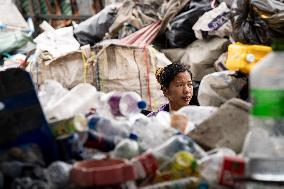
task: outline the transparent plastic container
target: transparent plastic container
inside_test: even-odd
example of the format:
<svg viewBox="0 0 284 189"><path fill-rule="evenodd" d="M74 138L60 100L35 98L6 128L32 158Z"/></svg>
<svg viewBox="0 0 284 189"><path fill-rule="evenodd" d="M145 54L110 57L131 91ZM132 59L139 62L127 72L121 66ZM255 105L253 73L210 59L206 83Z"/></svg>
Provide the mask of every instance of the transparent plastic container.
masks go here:
<svg viewBox="0 0 284 189"><path fill-rule="evenodd" d="M99 110L102 115L117 117L130 117L139 114L141 110L146 108L146 102L143 100L141 98L137 93L133 92L111 92L107 94L102 98L102 102L101 109Z"/></svg>
<svg viewBox="0 0 284 189"><path fill-rule="evenodd" d="M119 104L120 111L122 115L127 116L132 116L133 114L137 114L141 112L141 110L146 108L146 102L143 100L141 98L137 93L133 92L125 92L121 97Z"/></svg>

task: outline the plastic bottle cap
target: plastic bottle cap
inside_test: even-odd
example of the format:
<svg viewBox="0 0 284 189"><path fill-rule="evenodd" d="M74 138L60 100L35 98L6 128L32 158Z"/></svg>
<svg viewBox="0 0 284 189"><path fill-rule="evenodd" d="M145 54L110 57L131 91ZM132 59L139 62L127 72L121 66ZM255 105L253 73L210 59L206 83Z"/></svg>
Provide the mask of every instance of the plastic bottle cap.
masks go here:
<svg viewBox="0 0 284 189"><path fill-rule="evenodd" d="M132 133L130 133L129 138L130 139L136 141L138 140L138 136L136 134Z"/></svg>
<svg viewBox="0 0 284 189"><path fill-rule="evenodd" d="M142 100L138 102L138 108L141 109L145 109L147 104L146 103L144 100Z"/></svg>
<svg viewBox="0 0 284 189"><path fill-rule="evenodd" d="M254 55L250 53L248 55L247 53L246 60L250 63L251 63L255 61L255 55Z"/></svg>
<svg viewBox="0 0 284 189"><path fill-rule="evenodd" d="M201 181L201 182L198 187L198 189L208 189L209 187L208 183L205 182L207 181Z"/></svg>
<svg viewBox="0 0 284 189"><path fill-rule="evenodd" d="M172 164L172 168L177 171L180 170L184 169L185 168L194 168L195 170L196 166L193 165L194 159L193 155L190 153L186 151L181 151L175 154L175 159Z"/></svg>
<svg viewBox="0 0 284 189"><path fill-rule="evenodd" d="M96 127L96 126L98 122L100 119L99 117L93 117L89 120L88 125L88 126L90 129L94 129L95 131Z"/></svg>

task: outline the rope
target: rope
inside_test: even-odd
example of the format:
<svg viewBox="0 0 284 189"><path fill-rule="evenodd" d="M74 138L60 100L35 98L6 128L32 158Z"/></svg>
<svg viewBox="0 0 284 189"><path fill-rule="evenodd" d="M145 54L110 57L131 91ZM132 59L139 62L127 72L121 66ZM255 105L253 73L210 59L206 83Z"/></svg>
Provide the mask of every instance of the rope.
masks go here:
<svg viewBox="0 0 284 189"><path fill-rule="evenodd" d="M81 52L83 63L83 82L86 83L87 81L87 65L88 67L87 63L86 58L84 54L84 53L83 49Z"/></svg>
<svg viewBox="0 0 284 189"><path fill-rule="evenodd" d="M149 100L149 107L151 111L152 109L151 93L150 86L150 67L149 63L150 64L148 60L148 56L149 56L147 47L145 46L143 47L144 55L144 62L146 65L147 73L146 78L147 88L147 92Z"/></svg>

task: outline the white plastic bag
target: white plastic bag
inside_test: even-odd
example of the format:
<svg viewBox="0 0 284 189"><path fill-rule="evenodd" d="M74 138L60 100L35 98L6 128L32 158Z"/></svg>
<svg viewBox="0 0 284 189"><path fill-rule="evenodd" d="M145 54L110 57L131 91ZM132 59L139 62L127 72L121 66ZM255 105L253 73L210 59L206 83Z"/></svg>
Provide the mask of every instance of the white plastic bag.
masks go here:
<svg viewBox="0 0 284 189"><path fill-rule="evenodd" d="M42 51L48 51L53 57L54 58L59 57L73 51L79 50L80 46L80 45L73 35L73 28L71 27L59 28L61 29L56 30L45 21L39 26L45 31L45 32L41 34L34 39L34 41L37 45L37 49L41 50Z"/></svg>
<svg viewBox="0 0 284 189"><path fill-rule="evenodd" d="M232 33L232 25L230 19L229 20L230 11L225 2L222 2L218 7L212 10L207 12L202 16L199 19L194 25L193 28L196 38L201 39L205 39L210 37L211 36L217 36L221 37L228 36Z"/></svg>

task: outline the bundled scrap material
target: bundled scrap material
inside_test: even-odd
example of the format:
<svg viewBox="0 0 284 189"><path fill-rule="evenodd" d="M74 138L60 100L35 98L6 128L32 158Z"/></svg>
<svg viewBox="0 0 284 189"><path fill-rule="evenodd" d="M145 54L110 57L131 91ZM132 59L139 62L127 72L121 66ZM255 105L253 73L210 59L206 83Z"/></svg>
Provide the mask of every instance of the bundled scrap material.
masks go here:
<svg viewBox="0 0 284 189"><path fill-rule="evenodd" d="M232 8L231 19L233 26L233 37L235 41L241 42L247 44L271 44L273 38L279 38L284 37L284 23L283 19L284 7L284 2L280 0L254 0L250 1L246 0L238 0L234 2Z"/></svg>
<svg viewBox="0 0 284 189"><path fill-rule="evenodd" d="M201 106L214 106L218 107L220 106L227 101L232 98L240 98L240 94L243 89L247 84L247 77L234 71L224 71L220 72L217 72L206 75L201 81L198 93L198 100Z"/></svg>
<svg viewBox="0 0 284 189"><path fill-rule="evenodd" d="M210 73L212 73L216 71L213 65L214 63L219 57L222 53L226 51L226 50L229 43L228 39L215 37L210 39L204 40L197 40L188 46L185 53L181 59L181 63L188 65L190 65L193 76L193 80L196 81L201 81L203 77Z"/></svg>
<svg viewBox="0 0 284 189"><path fill-rule="evenodd" d="M98 89L99 90L107 92L114 90L126 90L136 91L142 98L146 99L149 105L149 109L156 109L165 102L165 100L158 84L155 78L155 72L158 67L163 67L171 63L163 54L150 47L149 45L158 33L160 26L160 22L156 22L136 32L131 35L120 40L115 44L103 46L97 46L95 50L100 51L96 56L97 60L96 65L93 66L94 70L96 83L95 84Z"/></svg>
<svg viewBox="0 0 284 189"><path fill-rule="evenodd" d="M218 7L214 9L203 14L193 26L192 28L194 31L195 35L197 39L205 39L209 38L213 36L225 37L225 36L229 37L232 32L232 27L230 19L230 10L227 6L225 2L222 2Z"/></svg>
<svg viewBox="0 0 284 189"><path fill-rule="evenodd" d="M189 44L195 40L196 40L192 27L198 19L201 16L206 12L212 9L211 4L209 0L191 0L183 9L180 14L179 14L175 17L173 19L170 23L170 27L168 31L166 31L166 35L171 47L184 47Z"/></svg>
<svg viewBox="0 0 284 189"><path fill-rule="evenodd" d="M127 23L134 27L138 29L140 29L158 20L158 13L157 11L160 5L158 1L147 0L147 1L140 0L138 1L124 1L122 6L119 10L113 24L110 26L109 31L109 37L114 38L112 37L118 36L118 34L119 30L123 27L125 23Z"/></svg>

